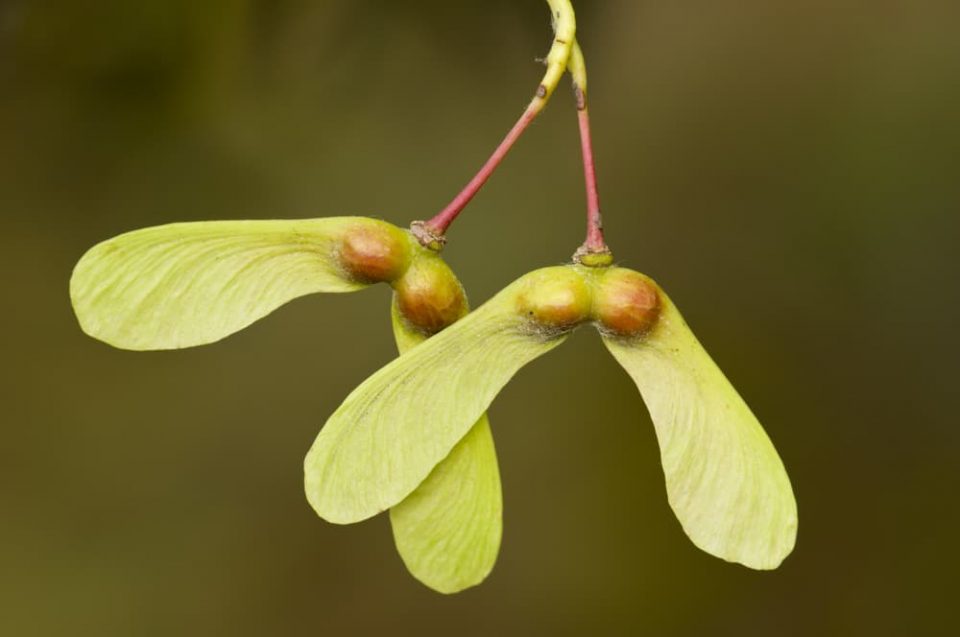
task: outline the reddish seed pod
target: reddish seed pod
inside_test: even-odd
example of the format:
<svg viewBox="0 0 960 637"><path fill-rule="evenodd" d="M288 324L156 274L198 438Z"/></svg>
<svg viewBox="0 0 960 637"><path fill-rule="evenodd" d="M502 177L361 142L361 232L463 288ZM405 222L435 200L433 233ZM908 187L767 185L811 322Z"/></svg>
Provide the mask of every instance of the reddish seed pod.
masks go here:
<svg viewBox="0 0 960 637"><path fill-rule="evenodd" d="M460 283L446 264L437 256L431 253L418 255L400 279L394 283L397 305L403 318L413 326L429 336L435 334L464 316L467 312L467 302L465 293Z"/></svg>
<svg viewBox="0 0 960 637"><path fill-rule="evenodd" d="M605 273L598 283L594 298L593 315L604 330L623 336L632 336L641 335L649 331L655 324L660 312L660 297L656 284L649 278L635 271L619 268L614 268Z"/></svg>
<svg viewBox="0 0 960 637"><path fill-rule="evenodd" d="M588 319L591 311L591 292L583 276L571 267L558 267L541 270L518 296L518 310L538 327L553 330L564 330L572 328Z"/></svg>
<svg viewBox="0 0 960 637"><path fill-rule="evenodd" d="M341 263L349 275L356 280L365 283L390 282L400 278L410 261L410 242L404 232L385 223L360 224L346 232L339 245L339 255Z"/></svg>

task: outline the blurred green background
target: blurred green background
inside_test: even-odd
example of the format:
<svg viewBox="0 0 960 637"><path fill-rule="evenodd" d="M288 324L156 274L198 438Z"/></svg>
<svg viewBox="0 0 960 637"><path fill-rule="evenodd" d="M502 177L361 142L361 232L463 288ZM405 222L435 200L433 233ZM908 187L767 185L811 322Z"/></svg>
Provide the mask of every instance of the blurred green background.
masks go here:
<svg viewBox="0 0 960 637"><path fill-rule="evenodd" d="M302 496L301 460L321 424L352 387L393 356L386 287L346 296L303 298L219 345L172 353L123 353L83 336L72 315L66 288L71 268L88 246L131 228L183 220L368 214L403 225L436 212L476 170L532 96L550 37L543 1L152 0L55 3L0 1L0 166L3 436L0 460L0 635L25 635L957 635L958 455L960 164L960 5L954 0L578 2L580 36L591 72L592 108L608 238L620 262L656 277L760 417L790 471L800 508L798 548L777 572L758 573L711 558L689 543L667 505L652 427L634 386L588 329L517 376L490 410L505 482L505 536L498 565L484 586L450 598L432 593L408 576L394 550L385 517L347 528L318 520ZM525 271L566 260L582 239L584 198L572 101L565 87L452 231L446 255L477 305Z"/></svg>

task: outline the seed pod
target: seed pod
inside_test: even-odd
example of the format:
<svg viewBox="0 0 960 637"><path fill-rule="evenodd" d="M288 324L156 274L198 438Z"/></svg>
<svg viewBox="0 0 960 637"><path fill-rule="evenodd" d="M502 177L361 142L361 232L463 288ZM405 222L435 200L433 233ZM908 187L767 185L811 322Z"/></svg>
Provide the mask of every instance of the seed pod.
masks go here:
<svg viewBox="0 0 960 637"><path fill-rule="evenodd" d="M518 296L517 309L538 329L566 331L589 319L592 302L592 294L583 274L576 268L565 266L564 267L546 268L524 277L526 284Z"/></svg>
<svg viewBox="0 0 960 637"><path fill-rule="evenodd" d="M604 273L600 279L594 294L593 315L603 331L619 336L637 336L647 333L655 324L660 312L660 295L656 284L649 278L637 272L621 268L614 268Z"/></svg>
<svg viewBox="0 0 960 637"><path fill-rule="evenodd" d="M439 256L426 250L420 250L407 270L393 285L396 296L396 303L401 317L418 330L427 335L435 334L464 316L467 312L467 302L465 293L460 283L446 264Z"/></svg>
<svg viewBox="0 0 960 637"><path fill-rule="evenodd" d="M342 265L350 277L361 283L392 282L399 278L411 263L411 248L409 236L400 229L386 223L376 225L365 223L350 228L344 235L339 246L339 257Z"/></svg>

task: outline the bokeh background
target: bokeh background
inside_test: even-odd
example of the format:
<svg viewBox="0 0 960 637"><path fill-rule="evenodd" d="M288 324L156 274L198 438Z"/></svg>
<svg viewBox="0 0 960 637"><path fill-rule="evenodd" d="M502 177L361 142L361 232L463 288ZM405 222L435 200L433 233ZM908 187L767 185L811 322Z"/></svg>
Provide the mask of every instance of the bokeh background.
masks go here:
<svg viewBox="0 0 960 637"><path fill-rule="evenodd" d="M394 355L384 287L353 295L301 299L221 344L173 353L123 353L83 336L71 313L66 287L73 263L95 242L136 227L185 220L368 214L403 225L438 211L480 165L532 96L550 38L546 6L536 0L474 2L343 0L156 0L55 3L6 0L0 3L0 251L3 420L0 448L0 635L27 635L957 635L960 335L960 258L960 5L953 0L578 2L580 36L591 72L592 110L608 236L619 261L656 277L760 417L788 466L801 510L798 548L777 572L758 573L709 557L689 543L667 505L652 427L635 388L589 329L520 373L491 408L505 491L505 535L498 565L484 586L450 598L433 593L408 576L393 548L386 518L341 528L318 520L302 496L301 459L321 425L350 389ZM564 88L455 227L446 255L477 304L529 269L566 260L582 238L583 193L572 99Z"/></svg>

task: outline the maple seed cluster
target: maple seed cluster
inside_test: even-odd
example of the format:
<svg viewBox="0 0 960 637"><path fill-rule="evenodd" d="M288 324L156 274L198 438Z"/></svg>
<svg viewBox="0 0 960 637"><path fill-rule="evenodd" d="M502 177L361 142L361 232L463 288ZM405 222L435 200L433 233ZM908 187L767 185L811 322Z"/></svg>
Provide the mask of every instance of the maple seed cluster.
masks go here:
<svg viewBox="0 0 960 637"><path fill-rule="evenodd" d="M501 542L503 505L497 456L486 411L501 390L521 368L557 347L578 327L589 323L598 329L604 346L635 383L646 404L658 440L668 502L691 541L709 554L756 569L775 569L794 548L797 529L796 501L783 462L757 419L691 331L670 298L654 281L639 272L615 266L604 238L588 110L586 69L570 0L549 0L555 35L544 78L528 108L473 179L432 220L412 222L409 231L377 219L362 217L176 223L128 232L94 246L80 259L71 277L70 295L80 326L89 335L119 348L142 351L177 349L213 343L243 329L292 300L309 294L354 292L381 282L393 288L391 323L400 356L360 383L328 418L303 462L306 499L322 519L339 524L357 523L388 510L397 551L412 575L437 592L454 593L483 582L494 566ZM470 314L464 287L441 257L446 230L489 178L515 142L547 103L561 76L568 70L573 77L587 197L587 233L570 264L541 268L520 277Z"/></svg>
<svg viewBox="0 0 960 637"><path fill-rule="evenodd" d="M361 283L388 283L395 290L397 306L403 319L412 327L430 337L467 314L467 300L462 285L444 261L415 244L410 234L388 224L359 224L347 230L336 248L341 266L349 277ZM546 332L567 331L589 321L595 321L604 332L623 337L640 337L652 328L659 314L660 302L656 284L643 274L623 268L591 268L583 267L548 269L530 282L518 297L518 312L526 316L534 328Z"/></svg>
<svg viewBox="0 0 960 637"><path fill-rule="evenodd" d="M373 225L359 224L347 231L337 247L339 261L347 276L361 283L389 283L396 294L395 300L401 316L410 326L427 336L435 334L464 316L468 310L466 295L462 286L447 264L434 253L419 246L409 233L388 224Z"/></svg>
<svg viewBox="0 0 960 637"><path fill-rule="evenodd" d="M548 332L566 332L588 321L594 321L603 332L626 338L643 336L653 328L659 315L660 299L656 284L647 277L631 270L619 268L568 267L544 269L530 280L518 297L517 306L520 313L526 316L534 328Z"/></svg>

